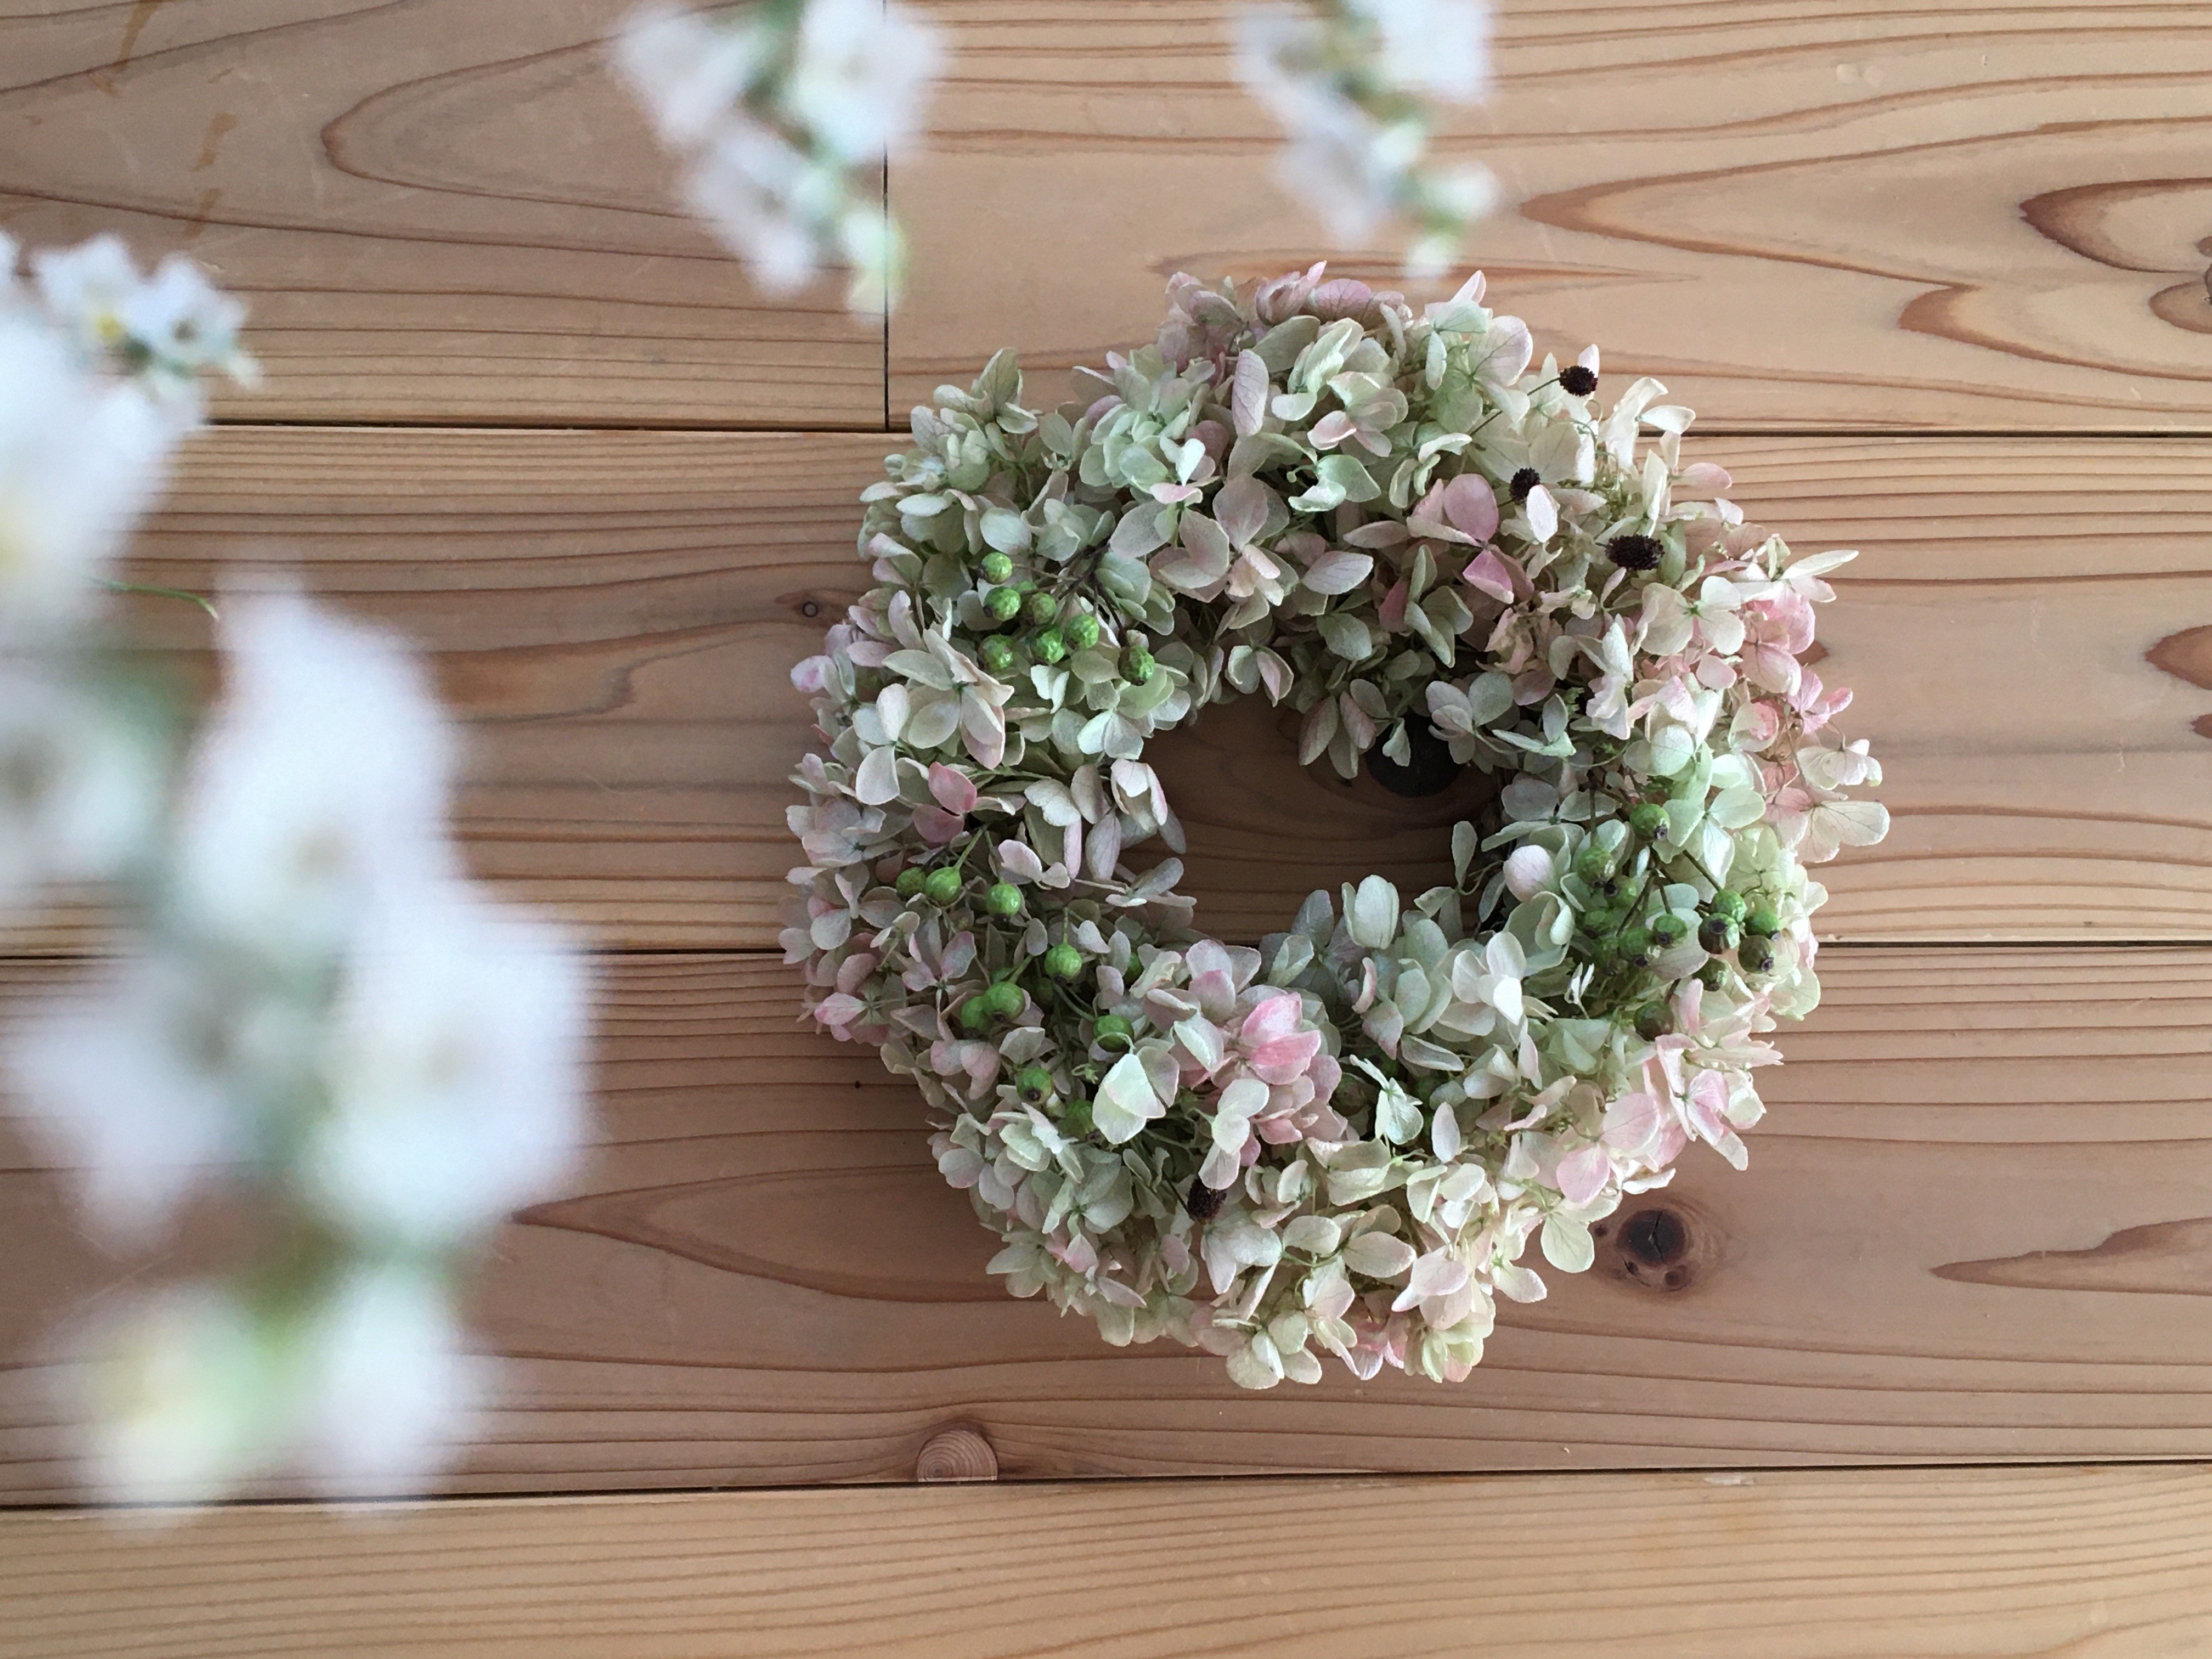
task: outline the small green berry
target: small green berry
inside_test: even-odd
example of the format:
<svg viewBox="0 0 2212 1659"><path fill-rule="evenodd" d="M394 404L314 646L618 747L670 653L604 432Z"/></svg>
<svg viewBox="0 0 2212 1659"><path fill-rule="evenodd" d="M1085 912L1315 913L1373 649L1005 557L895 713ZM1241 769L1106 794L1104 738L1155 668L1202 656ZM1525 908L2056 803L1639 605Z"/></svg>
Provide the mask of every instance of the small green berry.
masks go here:
<svg viewBox="0 0 2212 1659"><path fill-rule="evenodd" d="M923 890L929 872L917 866L908 866L899 872L895 883L895 890L901 896L912 898Z"/></svg>
<svg viewBox="0 0 2212 1659"><path fill-rule="evenodd" d="M1650 933L1644 926L1631 927L1618 936L1617 948L1623 959L1634 963L1647 962L1651 954L1653 941Z"/></svg>
<svg viewBox="0 0 2212 1659"><path fill-rule="evenodd" d="M1639 1037L1648 1042L1654 1041L1673 1030L1672 1013L1663 1005L1646 1009L1636 1019L1635 1029Z"/></svg>
<svg viewBox="0 0 2212 1659"><path fill-rule="evenodd" d="M1051 1073L1043 1066L1032 1066L1022 1069L1016 1080L1016 1086L1022 1097L1031 1103L1039 1103L1048 1099L1054 1091L1054 1081Z"/></svg>
<svg viewBox="0 0 2212 1659"><path fill-rule="evenodd" d="M993 618L1002 623L1012 621L1020 612L1022 606L1022 597L1013 587L995 587L985 599L985 609Z"/></svg>
<svg viewBox="0 0 2212 1659"><path fill-rule="evenodd" d="M1000 1018L1010 1018L1020 1012L1027 1000L1019 987L1008 981L1001 980L992 984L977 998L989 1015Z"/></svg>
<svg viewBox="0 0 2212 1659"><path fill-rule="evenodd" d="M1000 882L991 885L985 896L986 907L993 913L1002 917L1012 917L1023 910L1024 896L1019 888L1012 883Z"/></svg>
<svg viewBox="0 0 2212 1659"><path fill-rule="evenodd" d="M1608 881L1613 874L1616 866L1613 854L1601 845L1592 842L1584 845L1577 855L1573 866L1576 873L1584 881L1594 884Z"/></svg>
<svg viewBox="0 0 2212 1659"><path fill-rule="evenodd" d="M924 890L930 901L940 905L948 905L957 898L963 885L963 878L958 870L947 866L930 872L925 881Z"/></svg>
<svg viewBox="0 0 2212 1659"><path fill-rule="evenodd" d="M1705 908L1708 915L1720 917L1732 922L1740 923L1744 920L1747 907L1743 896L1734 890L1723 888L1717 891Z"/></svg>
<svg viewBox="0 0 2212 1659"><path fill-rule="evenodd" d="M1131 645L1122 651L1119 665L1123 677L1132 684L1143 684L1149 682L1156 671L1156 659L1149 650L1141 646Z"/></svg>
<svg viewBox="0 0 2212 1659"><path fill-rule="evenodd" d="M1669 823L1668 815L1664 806L1654 802L1643 802L1632 808L1629 817L1630 826L1639 837L1648 841L1662 838Z"/></svg>
<svg viewBox="0 0 2212 1659"><path fill-rule="evenodd" d="M1770 938L1754 935L1745 938L1739 945L1737 957L1739 965L1748 975L1765 975L1775 966L1776 953Z"/></svg>
<svg viewBox="0 0 2212 1659"><path fill-rule="evenodd" d="M994 635L986 638L980 647L980 660L985 670L994 675L1006 673L1014 666L1015 651L1012 641L1004 636Z"/></svg>
<svg viewBox="0 0 2212 1659"><path fill-rule="evenodd" d="M1783 925L1775 907L1771 903L1762 902L1753 908L1743 924L1745 933L1754 936L1770 938L1782 931Z"/></svg>
<svg viewBox="0 0 2212 1659"><path fill-rule="evenodd" d="M1735 921L1720 915L1710 915L1701 923L1698 932L1698 940L1701 946L1712 955L1721 955L1734 949L1737 944L1739 931Z"/></svg>
<svg viewBox="0 0 2212 1659"><path fill-rule="evenodd" d="M988 1022L990 1015L981 996L969 1000L962 1006L958 1012L960 1023L971 1032L980 1031Z"/></svg>
<svg viewBox="0 0 2212 1659"><path fill-rule="evenodd" d="M1655 945L1662 950L1671 949L1681 944L1690 934L1689 925L1680 916L1668 913L1655 916L1648 925L1648 930Z"/></svg>
<svg viewBox="0 0 2212 1659"><path fill-rule="evenodd" d="M1583 930L1595 937L1609 937L1619 928L1625 918L1621 912L1609 906L1601 904L1593 907L1583 913L1580 919Z"/></svg>
<svg viewBox="0 0 2212 1659"><path fill-rule="evenodd" d="M1078 1100L1066 1104L1060 1115L1060 1121L1063 1128L1071 1134L1079 1136L1090 1134L1094 1127L1091 1104L1089 1101Z"/></svg>
<svg viewBox="0 0 2212 1659"><path fill-rule="evenodd" d="M1042 627L1054 621L1059 613L1060 607L1058 600L1049 593L1036 591L1026 597L1023 608L1024 618L1030 625Z"/></svg>
<svg viewBox="0 0 2212 1659"><path fill-rule="evenodd" d="M1716 959L1706 962L1701 968L1697 976L1700 983L1709 989L1717 991L1723 988L1727 980L1728 970L1726 963Z"/></svg>
<svg viewBox="0 0 2212 1659"><path fill-rule="evenodd" d="M1103 1045L1118 1042L1126 1045L1133 1035L1133 1028L1127 1018L1109 1013L1099 1016L1095 1024L1095 1040Z"/></svg>
<svg viewBox="0 0 2212 1659"><path fill-rule="evenodd" d="M1061 631L1056 627L1049 627L1035 635L1030 642L1031 647L1040 661L1048 665L1059 663L1066 654L1066 645Z"/></svg>
<svg viewBox="0 0 2212 1659"><path fill-rule="evenodd" d="M1096 616L1086 613L1073 617L1066 625L1064 631L1069 643L1076 649L1088 649L1097 645L1101 634L1101 626Z"/></svg>
<svg viewBox="0 0 2212 1659"><path fill-rule="evenodd" d="M1014 567L1012 558L1004 551L994 550L986 554L980 562L979 569L985 580L994 584L1003 584L1010 580Z"/></svg>
<svg viewBox="0 0 2212 1659"><path fill-rule="evenodd" d="M1081 974L1084 965L1084 957L1080 951L1071 944L1063 942L1049 948L1044 954L1044 965L1047 972L1054 977L1063 980L1073 980Z"/></svg>

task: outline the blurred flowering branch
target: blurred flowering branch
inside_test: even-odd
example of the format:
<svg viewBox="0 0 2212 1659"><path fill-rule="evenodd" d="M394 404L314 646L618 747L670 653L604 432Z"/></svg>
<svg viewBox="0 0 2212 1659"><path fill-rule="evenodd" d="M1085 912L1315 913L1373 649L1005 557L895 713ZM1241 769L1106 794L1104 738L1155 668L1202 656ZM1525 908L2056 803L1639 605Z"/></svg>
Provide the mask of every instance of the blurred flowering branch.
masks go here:
<svg viewBox="0 0 2212 1659"><path fill-rule="evenodd" d="M616 42L617 59L668 146L684 158L688 202L770 295L795 292L824 264L842 259L853 271L848 304L867 313L896 304L903 263L902 236L878 198L875 168L908 143L942 56L936 33L890 0L764 0L735 11L691 12L652 0L631 15ZM1484 0L1307 0L1244 5L1234 15L1238 75L1290 133L1278 173L1342 241L1362 242L1392 218L1410 227L1409 270L1432 276L1450 266L1473 225L1492 209L1497 185L1486 168L1438 168L1427 154L1437 105L1476 103L1488 89L1489 11Z"/></svg>
<svg viewBox="0 0 2212 1659"><path fill-rule="evenodd" d="M896 303L903 269L903 240L884 206L875 168L907 141L939 57L936 34L888 0L768 0L738 14L702 15L652 3L633 14L617 41L617 63L650 111L661 139L684 160L687 200L769 294L786 295L805 284L822 264L841 258L852 270L848 304L857 313L877 313Z"/></svg>
<svg viewBox="0 0 2212 1659"><path fill-rule="evenodd" d="M77 1174L94 1233L120 1248L161 1240L201 1191L219 1191L252 1227L252 1257L228 1278L154 1293L101 1314L91 1474L106 1496L198 1499L289 1460L337 1492L398 1488L428 1474L447 1451L483 1376L463 1353L452 1287L472 1249L507 1211L545 1191L568 1167L581 1132L580 1050L586 1000L580 958L555 930L489 902L465 876L445 828L453 742L417 664L395 642L284 595L226 605L224 694L186 754L180 714L117 652L104 602L127 533L157 495L171 453L203 419L201 379L212 370L252 379L235 338L241 311L179 258L143 279L118 241L33 256L34 288L17 284L14 246L0 243L0 901L53 878L109 881L135 933L120 960L33 1018L5 1058L18 1101Z"/></svg>
<svg viewBox="0 0 2212 1659"><path fill-rule="evenodd" d="M1414 233L1406 261L1411 274L1432 277L1451 266L1472 227L1495 203L1496 181L1486 168L1439 169L1427 154L1437 104L1478 102L1488 88L1489 16L1482 0L1313 0L1306 5L1255 4L1238 12L1235 29L1239 77L1285 127L1291 141L1279 161L1279 177L1346 242L1362 243L1388 219L1402 220Z"/></svg>

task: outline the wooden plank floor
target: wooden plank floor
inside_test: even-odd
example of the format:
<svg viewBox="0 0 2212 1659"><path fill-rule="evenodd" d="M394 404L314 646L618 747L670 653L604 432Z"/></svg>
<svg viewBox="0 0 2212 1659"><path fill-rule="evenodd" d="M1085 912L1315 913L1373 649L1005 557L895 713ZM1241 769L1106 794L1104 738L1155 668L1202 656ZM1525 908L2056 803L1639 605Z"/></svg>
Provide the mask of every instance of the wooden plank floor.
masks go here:
<svg viewBox="0 0 2212 1659"><path fill-rule="evenodd" d="M1498 6L1497 94L1457 121L1447 151L1491 165L1511 207L1479 228L1473 244L1497 302L1569 349L1601 342L1608 369L1655 373L1708 421L1780 429L2194 430L2212 428L2212 312L2203 279L2212 191L2200 161L2211 131L2212 15L2185 4L1957 0L1506 0ZM1271 177L1277 129L1232 78L1224 0L931 0L957 54L927 152L893 168L890 197L915 229L914 295L890 325L891 404L901 409L1012 340L1036 363L1086 362L1156 328L1163 279L1177 269L1257 280L1328 252L1340 272L1396 283L1395 245L1334 248Z"/></svg>
<svg viewBox="0 0 2212 1659"><path fill-rule="evenodd" d="M1596 1651L1626 1659L2191 1659L2212 1650L2212 1470L2067 1469L1309 1481L786 1492L426 1506L361 1522L281 1509L236 1510L168 1534L69 1515L0 1518L0 1650L14 1659L1156 1659L1165 1654L1231 1659L1561 1659Z"/></svg>
<svg viewBox="0 0 2212 1659"><path fill-rule="evenodd" d="M1826 1005L1795 1034L1745 1176L1698 1159L1665 1194L1689 1243L1664 1261L1604 1242L1598 1269L1512 1311L1472 1380L1243 1393L1180 1350L1115 1351L984 1275L989 1241L928 1165L919 1102L865 1055L803 1030L771 944L790 853L781 818L806 717L786 674L859 586L854 502L912 403L1008 342L1042 378L1150 335L1171 270L1258 277L1328 252L1339 270L1388 280L1389 247L1331 248L1268 178L1275 134L1229 72L1225 0L920 0L953 49L927 147L887 177L916 252L908 305L889 323L844 315L835 282L773 305L689 222L598 41L629 0L45 0L0 10L0 220L32 243L118 228L151 252L185 247L248 297L270 384L194 452L136 565L145 580L200 587L278 570L422 641L472 737L461 823L479 871L583 925L605 952L599 1144L584 1177L499 1235L478 1302L485 1345L514 1358L490 1431L435 1502L361 1528L325 1511L243 1507L157 1533L68 1512L0 1515L0 1654L6 1659L802 1656L1622 1654L1627 1659L2192 1659L2212 1651L2211 1474L2212 1420L2212 309L2203 283L2212 14L2153 0L1510 0L1499 9L1498 92L1444 141L1498 169L1509 204L1479 237L1495 297L1556 349L1601 341L1607 379L1652 371L1698 410L1746 507L1803 546L1860 545L1823 641L1888 770L1891 841L1833 866ZM1264 708L1243 704L1158 750L1191 822L1201 914L1237 935L1277 927L1305 888L1372 867L1413 882L1441 862L1452 799L1418 809L1295 769ZM0 1127L0 1504L70 1503L64 1310L149 1266L101 1258L71 1223L60 1175ZM0 1026L104 942L96 912L60 906L0 940ZM978 1425L1010 1485L953 1492L830 1484L909 1481L929 1436ZM208 672L191 614L149 605L141 618L189 681ZM1294 855L1264 831L1288 814L1313 828Z"/></svg>
<svg viewBox="0 0 2212 1659"><path fill-rule="evenodd" d="M601 1142L573 1195L540 1206L500 1235L482 1302L489 1340L523 1360L493 1433L454 1486L481 1492L906 1479L927 1435L953 1419L981 1423L1011 1476L1595 1468L1900 1460L2212 1456L2212 1328L2200 1313L2212 1261L2212 950L2169 947L2082 951L1844 949L1826 957L1828 1001L1790 1042L1746 1175L1697 1154L1656 1204L1681 1218L1687 1245L1667 1261L1638 1260L1612 1232L1592 1274L1556 1275L1547 1302L1510 1309L1482 1367L1455 1389L1391 1377L1252 1395L1229 1385L1216 1362L1172 1346L1106 1350L1086 1324L1006 1297L983 1271L994 1245L927 1158L920 1103L864 1053L795 1030L785 969L762 957L629 956L610 962L600 1077ZM11 1261L0 1349L33 1353L43 1322L119 1276L72 1234L57 1185L23 1154L0 1160ZM65 1440L40 1367L0 1372L0 1493L20 1503L66 1498ZM53 982L51 967L0 981L16 991Z"/></svg>

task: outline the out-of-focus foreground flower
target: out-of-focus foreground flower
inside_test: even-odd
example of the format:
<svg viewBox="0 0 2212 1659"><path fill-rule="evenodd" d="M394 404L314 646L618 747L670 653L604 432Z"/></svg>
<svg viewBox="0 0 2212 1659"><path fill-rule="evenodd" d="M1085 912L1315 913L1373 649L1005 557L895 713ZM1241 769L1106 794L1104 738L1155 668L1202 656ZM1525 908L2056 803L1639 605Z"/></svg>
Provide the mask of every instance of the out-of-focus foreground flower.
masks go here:
<svg viewBox="0 0 2212 1659"><path fill-rule="evenodd" d="M1244 85L1276 115L1290 138L1277 170L1285 185L1321 215L1335 237L1361 242L1392 217L1405 221L1414 234L1406 258L1410 274L1433 276L1450 266L1473 224L1489 211L1497 187L1486 168L1439 169L1427 155L1437 103L1477 103L1489 87L1489 13L1482 0L1315 0L1308 5L1261 4L1239 11L1235 26L1238 70Z"/></svg>
<svg viewBox="0 0 2212 1659"><path fill-rule="evenodd" d="M224 692L189 757L175 753L173 716L109 653L100 588L179 441L200 423L203 372L252 373L234 343L240 309L179 259L143 279L119 243L109 239L33 259L37 286L0 293L0 902L52 877L109 879L142 935L114 963L30 1020L5 1060L16 1103L76 1173L94 1234L121 1248L160 1242L201 1189L218 1191L252 1225L253 1256L234 1273L101 1309L90 1474L105 1497L198 1500L288 1463L343 1494L403 1489L435 1471L462 1431L484 1367L463 1353L453 1288L489 1229L563 1176L582 1137L581 1045L588 1002L580 957L556 929L492 902L465 876L446 828L453 742L419 667L397 642L288 596L240 599L223 627Z"/></svg>
<svg viewBox="0 0 2212 1659"><path fill-rule="evenodd" d="M874 313L896 302L903 265L903 241L881 202L876 168L908 140L940 56L935 33L887 0L769 0L732 15L685 12L656 0L632 15L616 40L617 62L647 108L661 139L684 160L688 202L770 295L789 294L808 282L823 264L842 260L852 271L848 302L855 313Z"/></svg>

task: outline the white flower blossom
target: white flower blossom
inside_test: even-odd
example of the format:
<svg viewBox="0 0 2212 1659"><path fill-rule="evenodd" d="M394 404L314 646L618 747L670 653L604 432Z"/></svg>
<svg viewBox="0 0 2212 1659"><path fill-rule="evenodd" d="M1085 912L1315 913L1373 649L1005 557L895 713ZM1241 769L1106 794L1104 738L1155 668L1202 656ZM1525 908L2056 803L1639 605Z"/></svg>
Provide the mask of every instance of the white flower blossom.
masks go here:
<svg viewBox="0 0 2212 1659"><path fill-rule="evenodd" d="M301 1185L329 1214L361 1236L421 1249L447 1249L474 1239L518 1205L553 1189L574 1162L584 1127L580 1050L586 997L581 959L555 931L450 886L380 905L356 942L337 1007L327 1073L330 1103L300 1152Z"/></svg>
<svg viewBox="0 0 2212 1659"><path fill-rule="evenodd" d="M49 646L60 632L87 623L100 601L99 580L109 573L126 533L158 494L178 428L137 386L106 379L88 368L49 323L25 308L0 310L0 644Z"/></svg>
<svg viewBox="0 0 2212 1659"><path fill-rule="evenodd" d="M823 264L841 258L853 271L848 302L856 312L877 312L896 301L904 246L867 178L876 164L911 140L923 95L940 59L936 34L904 8L879 0L806 0L795 7L717 19L650 0L626 21L613 46L616 63L645 106L658 133L684 161L685 200L769 295L789 295L807 283Z"/></svg>
<svg viewBox="0 0 2212 1659"><path fill-rule="evenodd" d="M176 839L173 904L182 927L283 958L317 960L342 945L379 893L416 891L453 876L453 854L443 831L453 745L419 665L374 630L337 619L295 596L263 596L234 602L226 611L227 689L191 768Z"/></svg>
<svg viewBox="0 0 2212 1659"><path fill-rule="evenodd" d="M1440 275L1473 223L1492 210L1497 181L1481 167L1439 169L1428 158L1433 101L1471 102L1488 88L1488 8L1478 0L1344 0L1344 3L1307 8L1273 3L1247 4L1235 15L1233 27L1238 77L1282 125L1289 139L1275 169L1283 185L1320 216L1340 240L1360 243L1387 219L1401 217L1413 231L1406 262L1413 275Z"/></svg>

